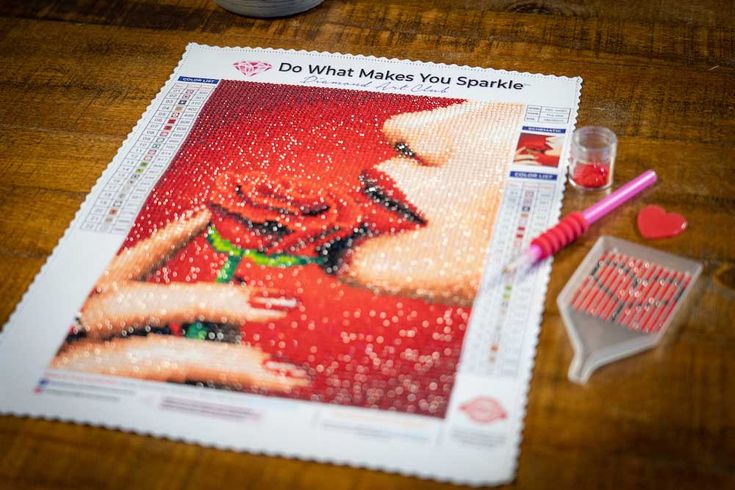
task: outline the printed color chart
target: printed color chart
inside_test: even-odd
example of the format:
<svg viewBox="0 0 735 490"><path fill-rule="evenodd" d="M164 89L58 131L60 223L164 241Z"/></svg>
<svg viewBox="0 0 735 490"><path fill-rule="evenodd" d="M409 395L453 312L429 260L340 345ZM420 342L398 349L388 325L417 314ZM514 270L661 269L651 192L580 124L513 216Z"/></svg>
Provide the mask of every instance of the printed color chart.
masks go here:
<svg viewBox="0 0 735 490"><path fill-rule="evenodd" d="M484 318L483 328L470 328L463 352L461 370L476 374L503 377L514 377L518 372L526 325L534 313L530 300L538 286L536 282L527 280L519 283L512 277L503 277L502 284L495 283L499 276L490 274L486 278L491 282L485 284L486 300L476 302L473 318ZM521 253L532 239L545 229L552 213L557 175L548 173L512 171L498 218L496 233L489 253L488 270L499 270L508 259Z"/></svg>
<svg viewBox="0 0 735 490"><path fill-rule="evenodd" d="M215 88L217 80L210 79L194 82L188 77L179 77L179 82L166 92L163 100L155 110L154 116L145 126L142 132L134 141L134 145L125 155L123 162L103 188L93 207L80 226L83 230L119 234L123 235L127 233L151 190L163 173L188 134L201 109Z"/></svg>

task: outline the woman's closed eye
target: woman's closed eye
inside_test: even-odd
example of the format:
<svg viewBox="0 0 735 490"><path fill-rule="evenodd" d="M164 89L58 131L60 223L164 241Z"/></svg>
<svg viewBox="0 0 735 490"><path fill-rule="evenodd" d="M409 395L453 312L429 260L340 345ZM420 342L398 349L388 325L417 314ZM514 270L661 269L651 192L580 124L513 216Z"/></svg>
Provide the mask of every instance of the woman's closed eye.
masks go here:
<svg viewBox="0 0 735 490"><path fill-rule="evenodd" d="M428 156L420 149L417 151L405 141L399 141L393 145L393 146L399 156L410 160L416 165L424 167L431 167L440 165L443 159L437 159L425 158Z"/></svg>
<svg viewBox="0 0 735 490"><path fill-rule="evenodd" d="M416 160L420 160L418 156L414 150L405 142L398 142L394 144L394 148L399 155L407 158Z"/></svg>

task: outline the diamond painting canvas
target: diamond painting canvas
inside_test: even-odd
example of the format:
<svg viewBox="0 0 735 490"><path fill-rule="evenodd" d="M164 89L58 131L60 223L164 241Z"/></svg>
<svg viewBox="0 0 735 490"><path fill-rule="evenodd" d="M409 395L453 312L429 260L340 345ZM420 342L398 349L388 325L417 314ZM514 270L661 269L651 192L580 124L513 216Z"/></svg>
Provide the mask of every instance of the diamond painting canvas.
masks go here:
<svg viewBox="0 0 735 490"><path fill-rule="evenodd" d="M478 287L512 147L512 136L524 115L522 105L388 94L362 94L351 90L259 84L242 81L224 81L215 89L187 140L149 196L119 252L96 283L53 367L60 369L185 383L442 417L446 411L473 298ZM231 365L218 366L221 358L232 359Z"/></svg>
<svg viewBox="0 0 735 490"><path fill-rule="evenodd" d="M0 338L1 366L32 365L22 376L0 375L1 410L99 424L231 448L354 464L465 483L498 483L512 478L548 267L498 284L487 279L532 236L558 216L566 160L544 169L516 158L519 138L529 130L553 135L557 156L566 153L566 135L574 126L580 80L321 53L192 46L90 195L68 232ZM44 325L49 334L33 347L18 340L24 324ZM63 276L75 278L71 287L62 287Z"/></svg>

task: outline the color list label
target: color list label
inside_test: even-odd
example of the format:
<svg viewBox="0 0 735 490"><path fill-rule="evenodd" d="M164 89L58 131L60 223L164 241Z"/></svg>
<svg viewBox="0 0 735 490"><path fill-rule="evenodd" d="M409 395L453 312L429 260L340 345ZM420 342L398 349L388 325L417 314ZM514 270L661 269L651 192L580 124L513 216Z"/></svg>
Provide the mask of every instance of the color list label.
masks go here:
<svg viewBox="0 0 735 490"><path fill-rule="evenodd" d="M113 175L104 185L92 208L85 217L81 225L83 230L123 235L127 233L151 190L166 169L191 129L200 111L216 86L210 79L199 82L177 82L168 90L160 104L137 137Z"/></svg>
<svg viewBox="0 0 735 490"><path fill-rule="evenodd" d="M531 301L539 284L537 280L525 280L517 284L513 277L506 277L501 284L490 286L484 285L479 294L489 296L482 301L476 301L472 311L473 319L465 340L460 368L462 372L503 377L511 377L516 375L521 364L520 358L528 326L531 322L532 306ZM531 179L512 174L506 183L507 187L495 227L488 263L488 270L499 270L506 262L526 248L532 239L547 228L557 182L541 179Z"/></svg>

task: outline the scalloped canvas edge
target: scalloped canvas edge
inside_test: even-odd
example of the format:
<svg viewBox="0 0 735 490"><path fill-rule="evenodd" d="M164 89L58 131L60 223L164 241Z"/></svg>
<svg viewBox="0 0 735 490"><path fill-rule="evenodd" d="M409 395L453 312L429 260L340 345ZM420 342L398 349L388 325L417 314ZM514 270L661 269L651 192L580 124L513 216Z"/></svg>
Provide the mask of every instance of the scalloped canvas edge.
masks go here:
<svg viewBox="0 0 735 490"><path fill-rule="evenodd" d="M582 77L571 77L563 75L545 74L530 72L524 72L475 66L408 59L381 57L377 56L336 52L296 49L249 47L215 46L193 42L190 42L187 46L182 58L182 62L191 48L200 48L216 50L243 51L269 51L283 53L298 53L303 54L326 55L336 57L365 59L386 62L406 64L405 63L453 68L458 68L476 71L482 71L491 70L499 73L514 74L519 74L539 78L551 78L569 80L578 80L581 86ZM579 102L579 89L577 102Z"/></svg>
<svg viewBox="0 0 735 490"><path fill-rule="evenodd" d="M112 430L144 437L151 437L189 444L194 444L208 448L239 453L243 453L303 461L336 466L344 466L356 469L363 469L401 475L407 477L477 488L489 485L493 486L505 484L512 482L514 477L508 479L488 480L477 481L440 476L427 472L407 470L396 466L391 466L358 461L347 458L342 459L270 449L263 447L250 446L247 450L228 444L222 444L192 437L171 434L165 431L144 430L122 425L72 417L42 415L29 412L23 412L11 410L7 411L0 410L0 415L57 422L72 423L76 425Z"/></svg>
<svg viewBox="0 0 735 490"><path fill-rule="evenodd" d="M11 415L19 417L28 417L50 421L61 421L137 434L196 444L217 449L279 457L381 471L435 481L476 487L509 483L515 480L523 437L531 381L536 357L544 306L543 301L533 322L533 342L530 359L524 359L529 365L522 383L525 387L524 395L523 416L513 446L511 475L509 479L477 482L452 478L438 477L430 473L406 471L396 466L392 467L348 460L339 460L253 447L246 449L171 434L164 431L146 431L119 425L69 417L57 417L14 410L0 410L0 415ZM538 78L559 78L576 82L576 97L572 126L576 128L583 81L581 77L515 71L445 63L334 52L275 48L214 46L192 42L187 44L184 52L168 78L162 85L120 145L115 154L85 197L65 231L11 313L0 334L0 347L9 335L14 320L25 307L29 293L45 275L49 267L57 258L57 251L69 238L70 231L80 218L80 214L90 197L112 171L112 163L121 156L123 149L152 110L155 103L163 93L166 86L174 80L190 52L197 48L238 51L267 51L325 55L373 60L396 63L408 63L481 71L490 69L499 73L515 73ZM561 192L557 207L550 214L558 219L562 210L565 187L561 185ZM548 262L545 280L540 290L546 297L553 258ZM561 173L562 179L567 174Z"/></svg>
<svg viewBox="0 0 735 490"><path fill-rule="evenodd" d="M528 400L535 363L538 352L537 348L541 331L541 324L545 310L545 301L542 301L538 307L538 312L535 319L530 320L529 323L534 325L533 332L533 343L530 349L531 357L525 361L529 363L525 378L521 381L525 387L523 395L525 402L523 406L523 415L517 436L517 440L512 445L514 452L512 459L514 463L511 471L515 478L518 466L518 461L520 457L520 446L523 440L525 428L525 420L527 412ZM580 77L565 77L569 79L576 80L576 99L574 107L573 120L572 126L576 129L578 120L579 105L581 98L581 91L584 80ZM547 270L544 271L545 277L539 293L544 300L548 291L548 287L551 277L551 269L553 265L554 257L550 256L542 266ZM560 217L567 186L562 184L557 207L550 213L556 223ZM568 162L564 161L564 170L560 175L561 179L566 179L566 173L568 169Z"/></svg>

